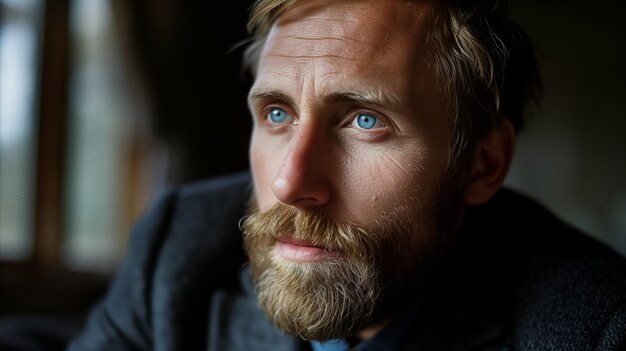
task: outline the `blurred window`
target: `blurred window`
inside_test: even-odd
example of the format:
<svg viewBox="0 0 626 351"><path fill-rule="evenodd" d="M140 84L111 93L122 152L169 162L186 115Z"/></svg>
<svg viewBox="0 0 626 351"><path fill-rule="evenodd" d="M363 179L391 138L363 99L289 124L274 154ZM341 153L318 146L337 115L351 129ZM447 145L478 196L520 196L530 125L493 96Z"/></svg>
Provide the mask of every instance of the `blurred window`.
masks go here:
<svg viewBox="0 0 626 351"><path fill-rule="evenodd" d="M124 253L131 227L150 199L159 171L153 168L153 146L146 122L144 98L134 85L135 79L122 47L124 41L116 23L111 0L78 0L55 2L45 2L41 0L0 0L0 197L0 261L22 263L31 268L66 269L96 272L113 272Z"/></svg>
<svg viewBox="0 0 626 351"><path fill-rule="evenodd" d="M123 71L123 61L118 34L114 29L111 2L106 0L75 0L70 3L70 41L71 45L68 117L67 162L65 175L63 259L66 265L71 268L85 270L109 270L115 266L122 251L120 245L127 243L120 235L129 230L125 215L129 210L129 196L124 179L129 176L129 163L126 155L130 154L133 124L127 98L129 93Z"/></svg>
<svg viewBox="0 0 626 351"><path fill-rule="evenodd" d="M33 214L35 174L37 87L39 76L39 57L41 42L42 14L43 4L41 0L0 0L0 178L0 259L23 260L31 254L33 245Z"/></svg>

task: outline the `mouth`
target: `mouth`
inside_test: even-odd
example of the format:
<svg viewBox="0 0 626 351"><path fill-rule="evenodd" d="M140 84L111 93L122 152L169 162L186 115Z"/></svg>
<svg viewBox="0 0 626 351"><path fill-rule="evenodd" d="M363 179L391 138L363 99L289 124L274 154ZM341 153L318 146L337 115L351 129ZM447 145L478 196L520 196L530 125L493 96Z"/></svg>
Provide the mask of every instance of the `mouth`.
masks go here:
<svg viewBox="0 0 626 351"><path fill-rule="evenodd" d="M306 262L317 262L335 259L339 256L339 251L334 249L326 248L307 241L296 239L291 236L283 236L276 242L275 247L279 256L286 260L303 263Z"/></svg>

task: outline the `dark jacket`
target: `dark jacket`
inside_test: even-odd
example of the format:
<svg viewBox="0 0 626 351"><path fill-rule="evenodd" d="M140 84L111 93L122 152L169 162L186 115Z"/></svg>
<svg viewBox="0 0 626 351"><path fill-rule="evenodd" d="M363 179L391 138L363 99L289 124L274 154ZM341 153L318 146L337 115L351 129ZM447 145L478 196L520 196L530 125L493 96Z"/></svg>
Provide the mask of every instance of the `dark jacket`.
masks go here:
<svg viewBox="0 0 626 351"><path fill-rule="evenodd" d="M564 224L532 200L508 190L502 190L486 205L468 209L460 241L451 257L438 268L434 281L405 344L407 350L626 350L626 260L604 245ZM93 310L84 331L70 345L69 350L307 350L307 343L278 332L257 307L255 295L249 276L238 223L244 214L251 187L250 175L243 173L164 192L135 228L125 262L116 276L106 297Z"/></svg>

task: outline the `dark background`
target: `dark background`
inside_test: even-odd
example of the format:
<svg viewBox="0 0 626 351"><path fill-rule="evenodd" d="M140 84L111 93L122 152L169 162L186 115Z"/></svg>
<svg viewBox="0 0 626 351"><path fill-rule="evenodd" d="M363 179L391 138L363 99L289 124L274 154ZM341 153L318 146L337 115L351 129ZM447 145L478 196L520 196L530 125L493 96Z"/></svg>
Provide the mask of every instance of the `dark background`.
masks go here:
<svg viewBox="0 0 626 351"><path fill-rule="evenodd" d="M521 24L538 47L540 68L544 84L544 96L541 108L532 112L526 130L519 135L515 158L506 184L536 198L566 221L578 227L626 255L626 64L626 30L624 26L624 3L615 1L533 1L513 0L511 4L511 17Z"/></svg>
<svg viewBox="0 0 626 351"><path fill-rule="evenodd" d="M247 168L247 150L251 124L247 108L246 95L250 80L241 68L241 49L236 49L238 43L246 38L245 28L250 1L234 1L219 5L219 10L212 2L194 1L138 1L126 2L118 1L116 9L127 30L127 44L141 79L145 82L146 91L153 110L150 121L154 135L168 147L167 183L180 183Z"/></svg>

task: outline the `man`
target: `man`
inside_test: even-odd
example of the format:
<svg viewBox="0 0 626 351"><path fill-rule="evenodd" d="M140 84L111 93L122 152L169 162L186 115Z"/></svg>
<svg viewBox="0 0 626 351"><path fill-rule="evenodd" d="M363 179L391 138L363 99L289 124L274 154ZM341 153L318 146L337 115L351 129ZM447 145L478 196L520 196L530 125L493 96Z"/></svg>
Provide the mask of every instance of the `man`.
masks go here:
<svg viewBox="0 0 626 351"><path fill-rule="evenodd" d="M521 32L506 18L504 4L498 1L361 0L267 1L256 3L249 26L254 36L246 55L255 79L248 98L254 125L250 153L252 176L236 175L167 191L137 226L128 257L105 298L92 313L85 331L69 346L73 350L149 349L162 350L485 350L500 349L617 350L626 346L626 261L619 255L562 223L533 201L501 188L513 155L515 134L522 124L523 108L537 87L530 47Z"/></svg>

